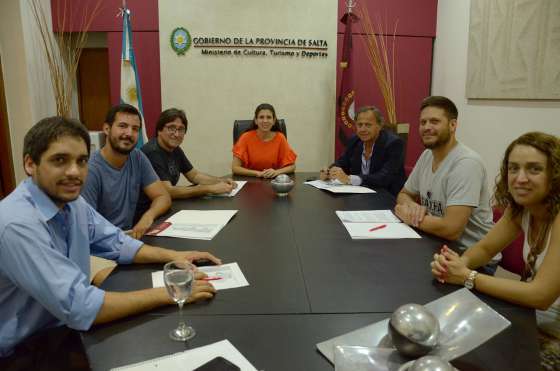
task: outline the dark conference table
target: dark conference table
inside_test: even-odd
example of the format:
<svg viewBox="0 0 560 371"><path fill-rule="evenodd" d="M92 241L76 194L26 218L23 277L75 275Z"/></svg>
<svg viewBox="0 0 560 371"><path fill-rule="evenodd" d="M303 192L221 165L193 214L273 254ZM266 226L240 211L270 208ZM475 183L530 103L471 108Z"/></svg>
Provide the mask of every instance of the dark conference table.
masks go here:
<svg viewBox="0 0 560 371"><path fill-rule="evenodd" d="M178 250L210 251L225 262L237 262L251 286L220 291L212 301L185 306L185 320L197 330L197 336L185 344L168 339L168 332L178 324L178 306L162 307L141 315L94 328L82 335L92 370L104 370L179 352L227 339L259 370L334 370L334 366L315 349L317 343L387 318L400 305L411 302L425 304L461 287L441 284L433 280L429 268L432 255L441 245L442 241L423 234L423 239L379 240L352 240L334 210L392 209L395 201L390 194L380 189L376 194L357 194L337 195L302 184L308 178L315 174L295 173L296 186L287 197L277 197L266 180L251 178L238 178L249 181L235 198L204 197L198 199L175 201L167 217L182 209L238 209L237 213L212 241L157 237L144 237L146 243ZM484 301L512 322L512 326L478 348L453 362L459 370L538 370L539 358L534 311L476 293ZM101 287L111 291L127 291L151 287L151 272L162 269L161 265L118 266Z"/></svg>

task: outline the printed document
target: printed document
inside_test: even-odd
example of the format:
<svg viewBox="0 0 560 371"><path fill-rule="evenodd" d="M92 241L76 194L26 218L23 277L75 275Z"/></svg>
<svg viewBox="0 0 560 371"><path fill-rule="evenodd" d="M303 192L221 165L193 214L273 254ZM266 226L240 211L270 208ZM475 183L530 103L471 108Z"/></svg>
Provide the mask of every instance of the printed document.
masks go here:
<svg viewBox="0 0 560 371"><path fill-rule="evenodd" d="M238 185L229 193L226 193L214 195L210 195L212 196L215 197L232 197L236 196L239 191L244 187L247 182L248 181L236 181L234 182Z"/></svg>
<svg viewBox="0 0 560 371"><path fill-rule="evenodd" d="M215 266L208 266L198 267L198 270L207 274L206 280L212 284L216 290L222 290L247 286L249 286L249 284L242 272L238 264L236 262ZM152 283L154 288L159 287L164 287L163 271L152 272Z"/></svg>
<svg viewBox="0 0 560 371"><path fill-rule="evenodd" d="M111 371L159 371L163 370L168 371L191 370L198 368L213 359L221 356L237 366L243 371L258 371L227 339L208 345L185 351L130 365L111 369Z"/></svg>
<svg viewBox="0 0 560 371"><path fill-rule="evenodd" d="M391 210L358 210L354 211L336 211L337 216L341 219L342 222L359 223L400 223L401 221L395 216Z"/></svg>
<svg viewBox="0 0 560 371"><path fill-rule="evenodd" d="M193 239L211 240L229 221L237 212L237 210L182 210L172 216L164 222L148 231L147 235L173 237Z"/></svg>
<svg viewBox="0 0 560 371"><path fill-rule="evenodd" d="M352 239L391 239L414 238L422 238L413 228L402 222L389 210L360 210L358 211L336 211L336 214L342 222Z"/></svg>
<svg viewBox="0 0 560 371"><path fill-rule="evenodd" d="M316 180L312 181L308 181L304 183L311 186L316 188L328 191L334 193L354 193L358 194L365 193L377 193L371 189L366 187L360 186L347 185L343 184L337 180L331 181Z"/></svg>

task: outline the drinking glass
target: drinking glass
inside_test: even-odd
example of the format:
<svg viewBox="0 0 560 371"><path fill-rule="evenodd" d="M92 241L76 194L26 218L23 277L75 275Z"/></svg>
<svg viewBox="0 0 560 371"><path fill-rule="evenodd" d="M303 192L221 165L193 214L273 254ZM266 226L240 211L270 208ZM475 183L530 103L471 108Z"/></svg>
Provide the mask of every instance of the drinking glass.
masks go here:
<svg viewBox="0 0 560 371"><path fill-rule="evenodd" d="M172 261L164 265L164 280L166 288L170 296L179 305L180 321L178 327L170 332L171 339L178 341L185 341L194 337L196 333L192 327L186 325L183 318L183 305L190 295L194 283L195 267L187 261Z"/></svg>

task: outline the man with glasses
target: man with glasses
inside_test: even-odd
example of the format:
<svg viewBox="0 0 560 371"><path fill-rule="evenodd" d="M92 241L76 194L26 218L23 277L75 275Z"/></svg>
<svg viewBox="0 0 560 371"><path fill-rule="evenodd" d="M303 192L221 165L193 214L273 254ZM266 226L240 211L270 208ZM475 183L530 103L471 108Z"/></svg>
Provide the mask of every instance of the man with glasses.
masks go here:
<svg viewBox="0 0 560 371"><path fill-rule="evenodd" d="M102 149L93 153L89 161L89 173L82 194L88 203L113 224L128 232L133 238L140 238L153 223L156 218L168 210L171 205L171 198L143 152L135 148L141 126L141 117L139 111L133 106L126 104L120 104L109 109L103 128L107 138L107 143ZM135 212L142 192L149 198L149 205L142 214L135 217Z"/></svg>
<svg viewBox="0 0 560 371"><path fill-rule="evenodd" d="M235 187L235 183L230 179L220 178L203 173L194 168L180 147L183 141L188 126L188 122L184 111L174 108L170 108L161 113L156 125L156 136L143 146L142 150L148 158L159 177L172 198L188 198L212 194L230 193ZM190 186L177 186L181 173L194 185ZM137 212L141 213L147 202L147 198L142 199Z"/></svg>

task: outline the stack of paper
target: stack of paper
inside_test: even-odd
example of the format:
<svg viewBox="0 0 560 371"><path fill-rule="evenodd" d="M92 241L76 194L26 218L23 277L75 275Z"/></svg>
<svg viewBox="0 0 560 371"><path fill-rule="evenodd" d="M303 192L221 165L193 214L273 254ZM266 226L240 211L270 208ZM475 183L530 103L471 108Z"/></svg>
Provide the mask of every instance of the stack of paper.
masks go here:
<svg viewBox="0 0 560 371"><path fill-rule="evenodd" d="M255 367L226 339L209 345L146 361L130 365L112 369L112 371L141 371L164 370L169 371L192 370L201 366L217 357L222 357L239 367L243 371L257 371Z"/></svg>
<svg viewBox="0 0 560 371"><path fill-rule="evenodd" d="M411 227L406 224L401 222L390 210L365 210L361 211L336 211L336 213L349 233L352 239L390 239L413 238L422 238Z"/></svg>
<svg viewBox="0 0 560 371"><path fill-rule="evenodd" d="M237 210L181 210L159 225L155 227L147 233L148 235L196 239L211 240L229 221L237 212Z"/></svg>
<svg viewBox="0 0 560 371"><path fill-rule="evenodd" d="M316 180L312 181L308 181L304 183L311 186L316 188L328 191L334 193L377 193L371 189L366 187L360 186L347 185L343 184L337 180L331 181Z"/></svg>
<svg viewBox="0 0 560 371"><path fill-rule="evenodd" d="M199 267L198 270L207 274L206 280L212 283L212 284L216 290L221 290L240 287L249 286L249 284L242 272L237 263L230 263L217 266L209 266ZM152 272L152 283L154 288L159 287L164 287L164 282L163 271Z"/></svg>

